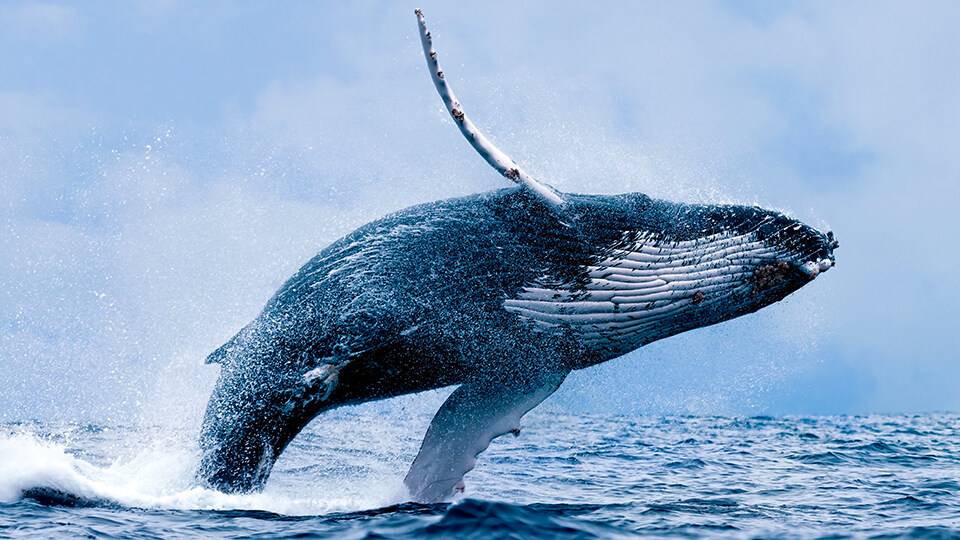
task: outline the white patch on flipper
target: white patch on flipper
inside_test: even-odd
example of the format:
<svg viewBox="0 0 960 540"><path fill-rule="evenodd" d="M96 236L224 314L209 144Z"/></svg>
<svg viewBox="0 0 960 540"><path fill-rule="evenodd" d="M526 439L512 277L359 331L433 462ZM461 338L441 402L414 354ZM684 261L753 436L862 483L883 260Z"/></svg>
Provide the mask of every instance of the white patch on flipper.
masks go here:
<svg viewBox="0 0 960 540"><path fill-rule="evenodd" d="M587 267L584 282L557 285L555 280L545 277L524 288L517 297L504 299L504 308L531 322L535 329L548 332L560 329L572 330L585 342L613 350L629 351L639 345L670 334L680 324L682 312L706 308L732 296L750 292L748 282L756 268L785 256L782 251L768 246L753 232L743 234L722 233L686 241L664 240L651 233L636 233L608 251L603 259Z"/></svg>
<svg viewBox="0 0 960 540"><path fill-rule="evenodd" d="M553 393L565 378L566 373L546 373L526 376L523 381L511 381L507 383L479 382L465 383L455 390L443 404L430 424L420 450L404 480L412 500L425 503L440 502L451 497L465 474L474 468L477 456L486 449L494 438L509 433L519 434L521 417Z"/></svg>

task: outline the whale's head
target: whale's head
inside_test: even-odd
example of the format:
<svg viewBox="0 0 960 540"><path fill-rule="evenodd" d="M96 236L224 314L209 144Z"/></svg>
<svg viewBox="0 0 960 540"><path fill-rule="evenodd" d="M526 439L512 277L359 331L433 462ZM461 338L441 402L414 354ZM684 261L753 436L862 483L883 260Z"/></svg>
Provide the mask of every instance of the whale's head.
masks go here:
<svg viewBox="0 0 960 540"><path fill-rule="evenodd" d="M832 232L824 233L783 213L754 206L677 204L653 199L638 194L601 198L582 198L577 226L578 234L594 253L573 276L548 275L525 287L520 293L504 302L504 307L532 323L538 330L578 336L595 358L587 362L601 361L627 352L645 344L692 329L711 325L759 310L788 296L833 267L838 243Z"/></svg>
<svg viewBox="0 0 960 540"><path fill-rule="evenodd" d="M655 339L694 328L713 324L751 313L785 298L836 265L834 251L839 245L832 231L824 233L784 213L755 206L729 205L682 205L653 201L643 217L644 226L626 234L623 247L612 251L601 265L624 272L607 276L611 280L622 279L613 287L627 287L638 298L649 298L650 315L663 315L659 332L651 332L650 337ZM649 228L648 220L657 224Z"/></svg>
<svg viewBox="0 0 960 540"><path fill-rule="evenodd" d="M754 206L716 205L684 205L672 227L664 227L665 236L656 245L666 255L662 262L666 270L675 269L677 279L666 278L672 283L692 285L707 298L725 297L728 301L719 303L734 316L746 312L751 312L782 299L813 280L836 264L834 250L840 246L832 231L822 232L783 213ZM635 244L631 247L639 253L649 251L645 246ZM627 260L637 255L626 254Z"/></svg>

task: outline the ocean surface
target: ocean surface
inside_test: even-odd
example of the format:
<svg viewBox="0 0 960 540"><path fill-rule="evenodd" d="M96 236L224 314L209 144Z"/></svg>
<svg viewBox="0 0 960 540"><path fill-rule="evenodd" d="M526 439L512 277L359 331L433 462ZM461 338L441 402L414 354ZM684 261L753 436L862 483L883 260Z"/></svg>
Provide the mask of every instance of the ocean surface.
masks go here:
<svg viewBox="0 0 960 540"><path fill-rule="evenodd" d="M304 431L280 460L265 492L252 495L226 495L192 486L196 462L195 431L122 424L7 423L0 426L0 537L127 538L225 537L266 538L630 538L960 538L960 416L946 414L850 417L670 417L572 416L536 410L525 418L522 435L497 439L466 478L467 492L454 503L429 505L404 503L400 485L429 417L375 414L367 410L346 409L322 416Z"/></svg>

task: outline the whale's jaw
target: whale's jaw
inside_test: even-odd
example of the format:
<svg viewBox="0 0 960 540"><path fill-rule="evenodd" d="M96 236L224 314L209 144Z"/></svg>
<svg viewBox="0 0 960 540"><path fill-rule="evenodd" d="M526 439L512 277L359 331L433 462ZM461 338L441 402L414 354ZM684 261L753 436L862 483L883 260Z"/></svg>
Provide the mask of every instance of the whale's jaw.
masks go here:
<svg viewBox="0 0 960 540"><path fill-rule="evenodd" d="M815 256L811 257L807 260L799 263L799 268L811 281L821 274L827 271L836 265L836 260L833 251L839 247L839 243L831 230L825 236L825 241L823 249Z"/></svg>
<svg viewBox="0 0 960 540"><path fill-rule="evenodd" d="M753 293L757 294L770 289L777 289L786 284L784 293L789 294L817 278L821 274L826 272L836 265L836 259L833 251L840 246L831 230L824 235L806 226L802 226L808 236L814 236L815 247L811 253L807 251L774 263L763 265L756 269L750 279L754 286Z"/></svg>

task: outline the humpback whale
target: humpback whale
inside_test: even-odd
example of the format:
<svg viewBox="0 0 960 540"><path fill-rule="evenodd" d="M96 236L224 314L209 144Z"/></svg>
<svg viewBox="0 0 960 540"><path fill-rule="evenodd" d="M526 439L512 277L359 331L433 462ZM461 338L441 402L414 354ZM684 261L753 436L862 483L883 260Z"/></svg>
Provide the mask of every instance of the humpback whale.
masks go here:
<svg viewBox="0 0 960 540"><path fill-rule="evenodd" d="M404 482L412 501L441 502L462 487L462 479L494 437L519 432L521 417L554 392L569 372L614 359L653 341L748 314L782 299L835 265L833 232L823 233L781 213L754 206L684 204L654 199L639 193L606 196L563 193L528 175L485 137L466 116L443 75L421 12L417 10L421 39L432 78L448 112L474 149L516 187L410 207L369 223L323 249L282 286L257 317L206 359L222 367L205 414L200 439L202 458L197 474L200 484L231 493L262 489L283 448L317 415L335 407L458 385L433 418Z"/></svg>

